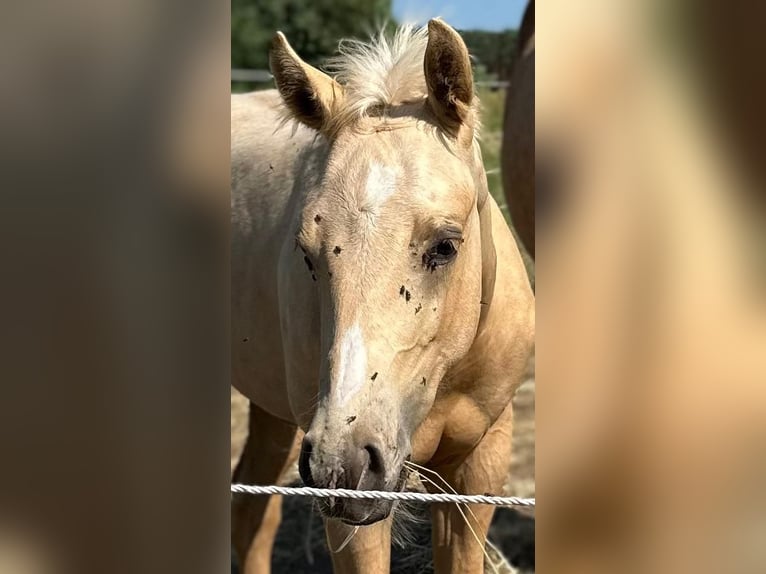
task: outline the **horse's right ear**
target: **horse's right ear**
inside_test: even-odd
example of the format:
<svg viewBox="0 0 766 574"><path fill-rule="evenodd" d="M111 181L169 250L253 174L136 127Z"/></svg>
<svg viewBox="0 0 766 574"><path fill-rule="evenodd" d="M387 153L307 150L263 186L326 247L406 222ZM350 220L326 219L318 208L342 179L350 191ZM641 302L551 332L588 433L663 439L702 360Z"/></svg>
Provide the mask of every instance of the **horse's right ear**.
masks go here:
<svg viewBox="0 0 766 574"><path fill-rule="evenodd" d="M343 97L343 87L332 78L301 60L289 44L282 32L277 32L272 41L269 56L270 67L278 90L292 117L312 128L321 131L327 126L330 118Z"/></svg>

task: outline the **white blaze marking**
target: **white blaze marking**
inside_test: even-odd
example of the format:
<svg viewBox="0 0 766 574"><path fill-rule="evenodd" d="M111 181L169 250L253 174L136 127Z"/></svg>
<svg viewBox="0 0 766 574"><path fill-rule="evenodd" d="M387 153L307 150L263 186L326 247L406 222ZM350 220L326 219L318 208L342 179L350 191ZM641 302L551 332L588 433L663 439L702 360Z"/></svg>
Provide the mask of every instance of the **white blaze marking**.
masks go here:
<svg viewBox="0 0 766 574"><path fill-rule="evenodd" d="M361 329L357 321L343 336L340 345L339 364L338 362L336 396L341 406L345 405L351 397L357 393L365 383L367 367L367 354Z"/></svg>
<svg viewBox="0 0 766 574"><path fill-rule="evenodd" d="M376 163L372 163L370 167L363 197L362 208L373 211L378 207L382 205L396 190L397 171L394 167L389 167Z"/></svg>

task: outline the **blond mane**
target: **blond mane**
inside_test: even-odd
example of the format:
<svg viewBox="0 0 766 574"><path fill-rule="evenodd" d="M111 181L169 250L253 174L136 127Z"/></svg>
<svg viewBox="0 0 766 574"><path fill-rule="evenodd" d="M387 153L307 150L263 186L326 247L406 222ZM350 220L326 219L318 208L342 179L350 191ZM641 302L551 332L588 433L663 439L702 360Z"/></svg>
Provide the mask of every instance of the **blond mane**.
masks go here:
<svg viewBox="0 0 766 574"><path fill-rule="evenodd" d="M406 25L397 29L391 38L381 31L367 42L353 39L341 40L338 55L329 59L325 68L344 88L344 102L337 119L339 123L345 125L372 114L378 115L380 110L401 104L422 100L428 97L423 65L428 38L428 29Z"/></svg>

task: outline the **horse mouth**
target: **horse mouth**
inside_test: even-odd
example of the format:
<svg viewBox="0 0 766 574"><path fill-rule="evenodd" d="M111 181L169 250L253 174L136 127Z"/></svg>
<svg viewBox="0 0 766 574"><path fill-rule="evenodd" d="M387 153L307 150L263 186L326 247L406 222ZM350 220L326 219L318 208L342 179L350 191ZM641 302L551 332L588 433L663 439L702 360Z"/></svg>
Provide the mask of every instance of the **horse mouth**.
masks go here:
<svg viewBox="0 0 766 574"><path fill-rule="evenodd" d="M339 518L340 521L347 525L352 526L365 526L373 524L378 522L388 517L391 511L391 506L385 512L379 515L377 513L371 515L366 518L361 520L357 520L344 518Z"/></svg>
<svg viewBox="0 0 766 574"><path fill-rule="evenodd" d="M393 502L385 500L365 499L339 498L334 500L330 499L322 499L320 502L320 511L325 518L337 520L351 526L363 526L373 524L388 517L393 509Z"/></svg>
<svg viewBox="0 0 766 574"><path fill-rule="evenodd" d="M351 526L363 526L370 525L385 519L390 515L397 503L396 501L377 499L331 498L323 498L318 501L321 514L328 519L334 519ZM386 491L393 492L402 492L405 486L407 474L406 467L403 466L396 483L393 488Z"/></svg>

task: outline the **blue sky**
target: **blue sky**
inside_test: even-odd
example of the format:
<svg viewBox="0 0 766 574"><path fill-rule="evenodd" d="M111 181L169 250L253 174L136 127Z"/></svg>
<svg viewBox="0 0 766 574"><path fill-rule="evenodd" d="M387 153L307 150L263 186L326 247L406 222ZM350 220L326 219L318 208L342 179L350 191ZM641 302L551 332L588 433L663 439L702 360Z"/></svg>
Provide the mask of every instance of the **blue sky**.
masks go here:
<svg viewBox="0 0 766 574"><path fill-rule="evenodd" d="M508 28L518 28L520 23L527 0L393 0L393 7L394 17L401 23L413 22L423 24L432 17L441 16L447 23L456 28L463 29L480 29L496 31Z"/></svg>

